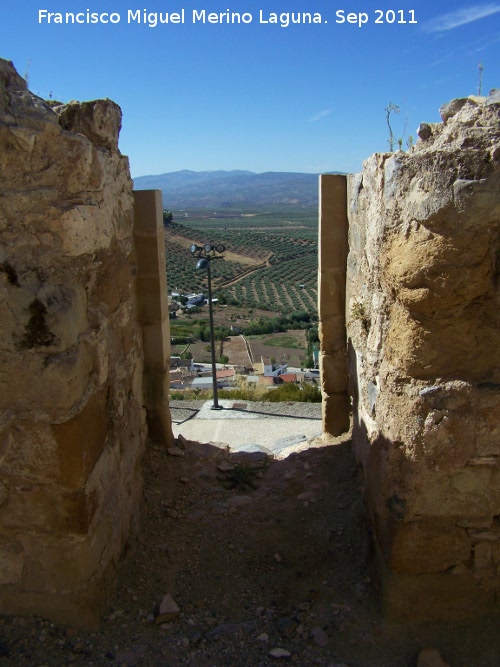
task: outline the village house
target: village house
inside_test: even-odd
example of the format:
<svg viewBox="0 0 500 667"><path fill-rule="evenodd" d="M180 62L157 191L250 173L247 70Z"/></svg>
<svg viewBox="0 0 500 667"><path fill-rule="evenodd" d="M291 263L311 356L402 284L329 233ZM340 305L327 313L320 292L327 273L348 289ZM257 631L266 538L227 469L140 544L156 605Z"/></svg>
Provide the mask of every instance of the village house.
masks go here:
<svg viewBox="0 0 500 667"><path fill-rule="evenodd" d="M192 358L190 359L183 359L179 356L171 356L170 359L170 370L181 368L188 369L191 373L195 370L194 366L194 362Z"/></svg>
<svg viewBox="0 0 500 667"><path fill-rule="evenodd" d="M266 377L276 377L287 371L288 364L273 364L272 359L266 356L261 356L261 362L254 363L254 370L258 375L262 375Z"/></svg>

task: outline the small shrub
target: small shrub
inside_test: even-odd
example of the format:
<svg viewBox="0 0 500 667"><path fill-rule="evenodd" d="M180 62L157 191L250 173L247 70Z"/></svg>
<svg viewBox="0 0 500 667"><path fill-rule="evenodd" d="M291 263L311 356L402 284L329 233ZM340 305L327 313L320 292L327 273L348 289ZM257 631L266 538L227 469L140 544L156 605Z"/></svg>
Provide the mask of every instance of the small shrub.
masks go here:
<svg viewBox="0 0 500 667"><path fill-rule="evenodd" d="M363 304L359 302L355 302L351 308L351 316L349 324L352 324L357 321L360 321L362 328L365 333L368 333L370 328L371 322L367 315Z"/></svg>
<svg viewBox="0 0 500 667"><path fill-rule="evenodd" d="M180 401L184 400L184 395L182 392L178 391L172 391L170 395L170 400L175 400Z"/></svg>
<svg viewBox="0 0 500 667"><path fill-rule="evenodd" d="M218 477L219 480L223 487L228 490L238 489L243 490L254 490L258 487L256 480L258 474L262 472L262 466L249 466L237 465L233 470L223 477Z"/></svg>
<svg viewBox="0 0 500 667"><path fill-rule="evenodd" d="M302 402L320 403L322 399L321 393L317 386L312 384L304 384L302 387L296 384L284 384L274 389L268 391L264 399L265 401L272 402L285 402L289 401Z"/></svg>

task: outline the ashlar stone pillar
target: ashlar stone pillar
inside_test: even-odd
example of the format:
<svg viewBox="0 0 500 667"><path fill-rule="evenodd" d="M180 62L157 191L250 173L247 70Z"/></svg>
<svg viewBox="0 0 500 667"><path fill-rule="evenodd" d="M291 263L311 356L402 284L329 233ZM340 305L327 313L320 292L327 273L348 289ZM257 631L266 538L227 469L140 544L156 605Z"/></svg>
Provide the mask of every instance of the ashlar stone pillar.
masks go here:
<svg viewBox="0 0 500 667"><path fill-rule="evenodd" d="M173 440L170 412L168 402L169 380L170 338L165 247L163 223L161 190L134 191L135 203L135 216L134 233L138 270L137 280L139 319L142 325L144 352L144 376L143 380L144 400L147 414L149 438L169 445Z"/></svg>
<svg viewBox="0 0 500 667"><path fill-rule="evenodd" d="M319 309L320 365L323 400L322 418L324 434L339 435L350 430L350 402L348 394L348 378L346 358L346 333L345 310L346 270L348 247L347 192L346 176L338 175L321 175L319 185L319 199L320 203L319 222L319 270L318 281Z"/></svg>

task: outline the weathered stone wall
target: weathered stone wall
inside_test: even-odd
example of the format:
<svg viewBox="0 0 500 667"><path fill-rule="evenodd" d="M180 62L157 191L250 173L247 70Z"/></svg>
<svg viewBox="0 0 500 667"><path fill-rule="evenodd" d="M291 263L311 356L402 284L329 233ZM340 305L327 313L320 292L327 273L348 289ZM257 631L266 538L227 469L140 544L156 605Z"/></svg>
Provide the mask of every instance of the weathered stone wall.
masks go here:
<svg viewBox="0 0 500 667"><path fill-rule="evenodd" d="M366 161L362 173L348 177L349 243L346 314L351 388L354 411L354 447L364 473L367 497L373 521L378 570L386 613L399 617L453 617L484 611L498 604L500 589L500 319L499 265L500 237L500 101L498 92L487 98L455 100L441 109L444 123L420 126L418 144L407 153L376 154Z"/></svg>
<svg viewBox="0 0 500 667"><path fill-rule="evenodd" d="M63 622L92 623L106 597L116 563L130 534L137 530L142 494L140 462L145 440L145 415L142 405L142 341L137 319L132 188L127 159L117 151L122 112L109 99L53 108L26 90L26 84L9 63L0 60L0 423L0 612L36 612Z"/></svg>

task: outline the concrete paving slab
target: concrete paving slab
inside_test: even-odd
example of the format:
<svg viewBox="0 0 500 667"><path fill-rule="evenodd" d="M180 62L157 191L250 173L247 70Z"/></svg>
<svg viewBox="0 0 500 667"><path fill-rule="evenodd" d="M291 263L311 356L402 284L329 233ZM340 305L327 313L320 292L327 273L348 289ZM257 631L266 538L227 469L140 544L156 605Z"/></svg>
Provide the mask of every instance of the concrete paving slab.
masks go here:
<svg viewBox="0 0 500 667"><path fill-rule="evenodd" d="M173 424L174 437L181 435L185 438L199 442L229 445L232 451L247 451L250 446L262 448L271 452L276 457L283 450L293 451L293 445L303 443L308 440L320 436L322 431L321 419L319 417L309 418L282 416L271 413L258 412L254 404L247 406L244 401L223 400L219 402L223 409L213 410L213 401L208 401L201 405L199 410L185 421Z"/></svg>

